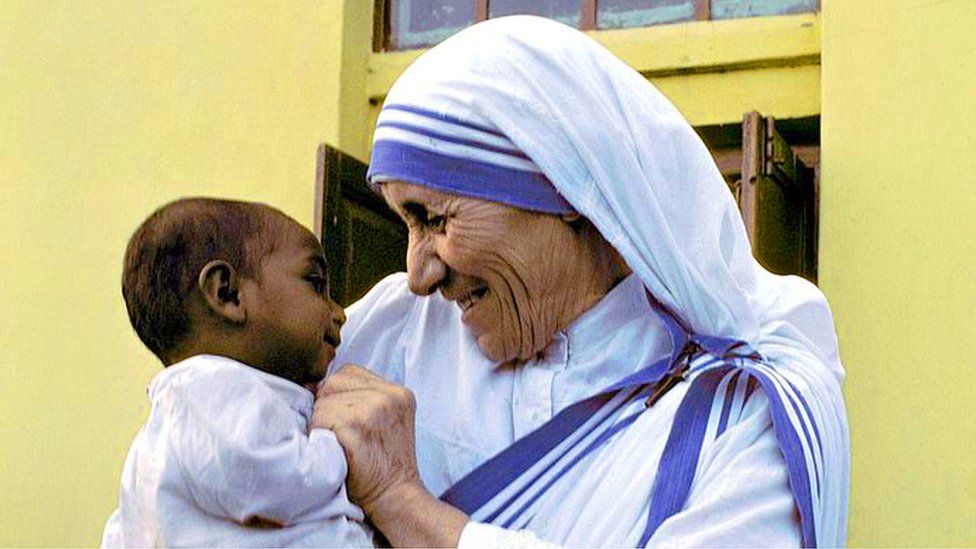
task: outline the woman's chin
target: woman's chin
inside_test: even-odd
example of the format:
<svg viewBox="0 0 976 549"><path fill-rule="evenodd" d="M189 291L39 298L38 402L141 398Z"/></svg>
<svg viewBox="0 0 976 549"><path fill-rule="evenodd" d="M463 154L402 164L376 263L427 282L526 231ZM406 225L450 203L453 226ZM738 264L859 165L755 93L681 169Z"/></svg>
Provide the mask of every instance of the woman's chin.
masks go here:
<svg viewBox="0 0 976 549"><path fill-rule="evenodd" d="M493 337L488 333L477 336L478 346L486 356L495 363L504 363L516 360L528 360L536 357L540 351L531 349L522 349L516 345L512 344L506 345L505 342Z"/></svg>
<svg viewBox="0 0 976 549"><path fill-rule="evenodd" d="M507 348L498 338L492 337L491 333L488 333L477 336L478 344L483 353L491 360L498 363L509 362L517 357L517 351L511 348Z"/></svg>

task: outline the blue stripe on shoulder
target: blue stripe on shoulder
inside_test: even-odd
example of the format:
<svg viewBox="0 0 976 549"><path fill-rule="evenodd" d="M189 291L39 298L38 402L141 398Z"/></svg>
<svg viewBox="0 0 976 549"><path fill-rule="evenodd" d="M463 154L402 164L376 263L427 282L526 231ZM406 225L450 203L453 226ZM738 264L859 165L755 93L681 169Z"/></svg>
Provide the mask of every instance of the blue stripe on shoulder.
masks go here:
<svg viewBox="0 0 976 549"><path fill-rule="evenodd" d="M727 386L724 398L723 406L716 435L716 439L723 434L727 427L731 410L732 404L734 400L736 389L741 372L735 372L729 382Z"/></svg>
<svg viewBox="0 0 976 549"><path fill-rule="evenodd" d="M569 460L561 467L560 471L541 487L536 489L536 493L525 502L520 509L501 525L506 528L511 528L515 522L528 509L559 480L583 459L602 446L618 433L628 427L640 416L642 412L636 412L617 422L598 436L582 451ZM648 397L652 391L648 388L639 392L633 397L627 399L625 406L637 400L641 400ZM485 522L492 522L500 514L501 509L495 513ZM503 505L502 509L511 504L518 495L514 497Z"/></svg>
<svg viewBox="0 0 976 549"><path fill-rule="evenodd" d="M701 374L693 381L677 411L652 489L648 523L638 545L645 546L662 523L684 507L695 475L713 402L722 379L731 371L738 370L736 376L749 375L743 405L757 386L762 387L768 399L774 429L780 449L786 461L790 486L801 518L801 534L804 547L817 547L815 520L804 439L811 448L809 434L803 425L800 429L803 439L787 414L786 405L775 387L779 383L789 383L773 372L751 366L745 365L734 367L728 364L710 369ZM719 434L727 428L736 379L732 379L726 389L718 430ZM797 405L790 399L789 406L799 415ZM819 492L819 468L816 472Z"/></svg>
<svg viewBox="0 0 976 549"><path fill-rule="evenodd" d="M531 433L464 477L443 493L440 499L469 514L474 513L542 458L611 400L612 394L602 394L574 405L559 414L543 427ZM513 500L509 500L502 508L507 507Z"/></svg>
<svg viewBox="0 0 976 549"><path fill-rule="evenodd" d="M662 523L684 507L695 476L703 441L716 391L722 379L733 367L725 365L717 367L702 373L693 380L675 414L675 418L651 489L651 501L647 524L638 546L645 546Z"/></svg>
<svg viewBox="0 0 976 549"><path fill-rule="evenodd" d="M761 369L745 366L745 369L757 378L766 395L769 402L773 425L780 449L784 456L787 466L790 486L800 514L802 541L804 547L817 547L814 511L810 489L810 476L807 467L804 447L796 428L790 420L783 402L775 385L779 380L773 379L772 375Z"/></svg>
<svg viewBox="0 0 976 549"><path fill-rule="evenodd" d="M818 449L819 462L823 462L824 458L822 442L817 424L814 420L812 412L803 395L789 380L784 380L792 389L804 411L813 431L816 442L816 446L810 436L805 424L803 425L806 438L809 447ZM814 484L818 491L819 496L819 488L822 478L817 460L813 460L816 471L816 476L817 482ZM801 415L800 411L796 406L795 401L793 405L797 415Z"/></svg>

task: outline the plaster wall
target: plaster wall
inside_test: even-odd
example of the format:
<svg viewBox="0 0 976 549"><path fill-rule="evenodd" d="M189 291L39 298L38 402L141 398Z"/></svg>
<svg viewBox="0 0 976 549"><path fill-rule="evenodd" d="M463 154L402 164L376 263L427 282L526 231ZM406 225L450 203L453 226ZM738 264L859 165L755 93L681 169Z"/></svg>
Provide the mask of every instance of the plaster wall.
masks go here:
<svg viewBox="0 0 976 549"><path fill-rule="evenodd" d="M99 544L103 523L116 503L119 479L126 449L149 410L144 388L161 367L130 329L119 287L123 249L132 231L154 208L183 195L209 195L262 201L274 205L308 226L312 226L316 145L322 141L338 142L340 73L343 5L339 0L281 2L177 1L160 3L111 1L88 4L13 0L0 7L0 251L0 510L0 546L90 546Z"/></svg>
<svg viewBox="0 0 976 549"><path fill-rule="evenodd" d="M832 304L848 377L845 389L851 427L852 487L849 542L854 546L976 546L976 403L976 192L973 175L976 171L976 46L972 32L976 21L976 3L964 1L880 0L865 1L829 0L823 1L821 238L820 243L820 284Z"/></svg>

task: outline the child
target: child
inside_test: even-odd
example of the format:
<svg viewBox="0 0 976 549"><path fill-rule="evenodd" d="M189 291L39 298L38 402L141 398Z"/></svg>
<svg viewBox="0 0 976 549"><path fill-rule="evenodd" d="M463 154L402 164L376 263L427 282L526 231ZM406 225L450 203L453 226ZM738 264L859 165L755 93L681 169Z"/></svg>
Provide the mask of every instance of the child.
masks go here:
<svg viewBox="0 0 976 549"><path fill-rule="evenodd" d="M176 200L153 213L132 236L125 254L122 291L132 325L142 341L166 366L149 385L150 415L132 445L122 475L119 506L107 522L102 543L104 547L201 546L373 546L361 509L348 501L345 489L346 465L343 450L329 430L307 428L313 407L312 391L334 356L345 313L329 298L326 267L321 246L309 231L277 210L261 204L202 198Z"/></svg>

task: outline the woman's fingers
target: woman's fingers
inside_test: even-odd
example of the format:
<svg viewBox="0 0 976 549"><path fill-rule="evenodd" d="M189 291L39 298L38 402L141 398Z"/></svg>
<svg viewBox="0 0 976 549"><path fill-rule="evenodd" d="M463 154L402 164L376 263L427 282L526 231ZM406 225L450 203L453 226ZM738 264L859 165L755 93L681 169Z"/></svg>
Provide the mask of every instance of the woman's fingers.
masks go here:
<svg viewBox="0 0 976 549"><path fill-rule="evenodd" d="M333 374L327 377L319 386L317 396L322 397L322 395L370 388L380 390L384 390L390 386L397 386L370 371L353 364L346 364Z"/></svg>
<svg viewBox="0 0 976 549"><path fill-rule="evenodd" d="M404 389L388 388L381 390L373 388L361 388L322 395L316 400L312 420L312 427L326 428L335 431L341 429L364 430L372 430L383 424L395 421L408 414L412 417L414 411L413 394Z"/></svg>
<svg viewBox="0 0 976 549"><path fill-rule="evenodd" d="M378 499L393 487L406 483L420 484L416 464L414 433L415 402L411 391L355 366L347 366L329 378L319 390L314 409L312 427L332 429L345 451L348 464L347 486L350 499L359 504L368 514L372 512Z"/></svg>

